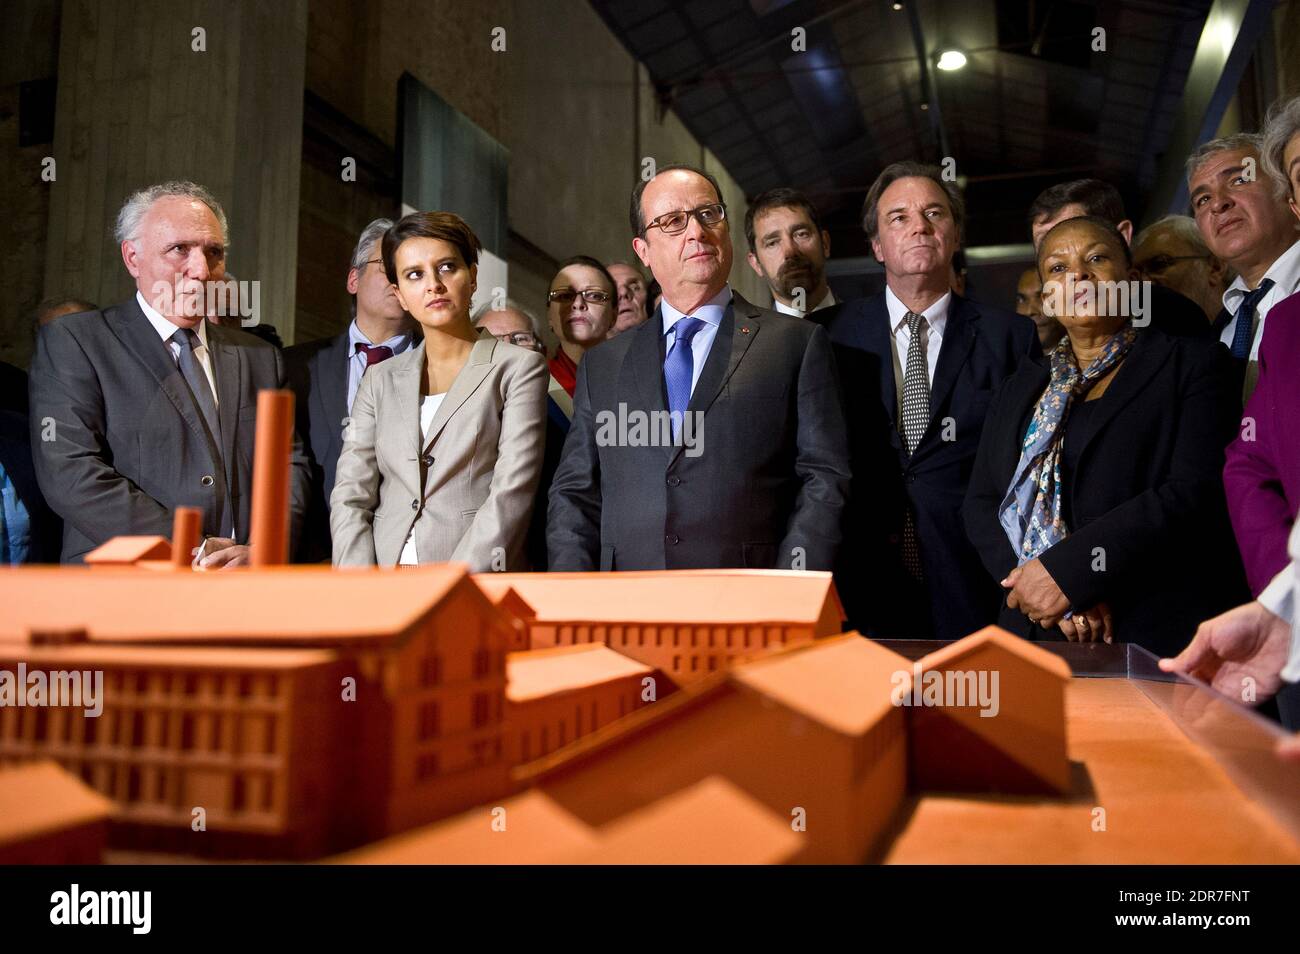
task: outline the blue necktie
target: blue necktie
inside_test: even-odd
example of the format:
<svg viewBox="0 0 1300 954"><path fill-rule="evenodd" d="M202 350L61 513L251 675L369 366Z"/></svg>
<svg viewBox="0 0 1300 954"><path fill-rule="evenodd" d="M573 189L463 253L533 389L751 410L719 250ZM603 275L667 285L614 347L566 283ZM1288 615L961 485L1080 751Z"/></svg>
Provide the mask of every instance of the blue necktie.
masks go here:
<svg viewBox="0 0 1300 954"><path fill-rule="evenodd" d="M1235 318L1236 322L1231 349L1232 357L1244 360L1249 358L1254 328L1254 313L1259 302L1267 293L1274 283L1272 279L1264 279L1257 288L1246 295L1237 310Z"/></svg>
<svg viewBox="0 0 1300 954"><path fill-rule="evenodd" d="M679 440L683 417L690 400L693 371L693 354L691 344L692 338L705 324L702 320L692 317L682 317L673 327L674 341L664 363L664 372L674 443Z"/></svg>

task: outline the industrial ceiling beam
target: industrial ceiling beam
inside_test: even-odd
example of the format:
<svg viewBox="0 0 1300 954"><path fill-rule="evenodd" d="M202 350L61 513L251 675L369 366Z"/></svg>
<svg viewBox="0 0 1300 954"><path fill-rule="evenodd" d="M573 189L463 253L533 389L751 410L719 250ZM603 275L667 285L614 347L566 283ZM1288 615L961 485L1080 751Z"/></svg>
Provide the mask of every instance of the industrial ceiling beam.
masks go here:
<svg viewBox="0 0 1300 954"><path fill-rule="evenodd" d="M1275 5L1274 0L1215 0L1207 15L1186 82L1178 115L1166 149L1158 167L1153 198L1147 209L1145 225L1168 213L1183 214L1187 212L1189 199L1184 170L1185 158L1199 145L1213 138L1239 86L1258 40L1264 33Z"/></svg>

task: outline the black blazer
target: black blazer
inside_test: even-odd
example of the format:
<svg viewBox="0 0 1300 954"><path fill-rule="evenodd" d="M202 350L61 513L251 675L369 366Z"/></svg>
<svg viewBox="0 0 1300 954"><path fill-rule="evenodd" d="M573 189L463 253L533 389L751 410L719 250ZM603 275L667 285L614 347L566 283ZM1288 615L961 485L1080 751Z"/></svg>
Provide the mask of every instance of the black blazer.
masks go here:
<svg viewBox="0 0 1300 954"><path fill-rule="evenodd" d="M1189 298L1165 286L1152 283L1150 303L1152 311L1151 326L1169 335L1208 339L1216 337L1212 323L1201 307Z"/></svg>
<svg viewBox="0 0 1300 954"><path fill-rule="evenodd" d="M1239 415L1230 356L1216 341L1169 336L1151 327L1140 335L1092 413L1069 491L1076 525L1068 538L1042 554L1041 561L1074 606L1085 609L1105 600L1110 605L1118 638L1170 656L1188 644L1199 622L1250 598L1227 514L1222 481L1225 445L1234 437ZM993 580L1001 580L1017 563L996 512L1010 484L1028 423L1050 376L1046 364L1026 364L1003 386L990 407L964 510L966 528ZM1056 629L1046 634L1003 603L999 625L1030 638L1064 638Z"/></svg>
<svg viewBox="0 0 1300 954"><path fill-rule="evenodd" d="M332 551L329 516L329 497L334 485L337 463L343 444L343 434L347 418L348 362L348 334L346 330L340 335L299 344L285 350L284 355L289 385L295 393L296 424L308 462L310 477L310 495L299 546L294 558L299 562L321 562L330 560Z"/></svg>
<svg viewBox="0 0 1300 954"><path fill-rule="evenodd" d="M910 459L899 434L892 337L885 293L873 297L844 303L831 319L830 327L850 427L853 479L843 552L837 571L837 585L851 623L866 634L879 637L959 639L994 621L1000 597L965 535L960 510L993 390L1028 356L1042 354L1031 320L953 295L930 395L930 425ZM919 592L903 565L902 540L905 509L910 505L915 515L926 587Z"/></svg>
<svg viewBox="0 0 1300 954"><path fill-rule="evenodd" d="M29 407L28 394L28 374L22 369L0 360L0 411L10 411L26 415Z"/></svg>
<svg viewBox="0 0 1300 954"><path fill-rule="evenodd" d="M644 569L729 567L831 569L838 545L849 476L843 413L837 397L833 360L826 332L816 324L755 307L734 292L687 410L704 414L699 455L688 456L683 447L632 446L607 424L630 412L667 412L663 367L665 356L661 315L588 351L579 367L572 423L551 488L547 535L551 570Z"/></svg>
<svg viewBox="0 0 1300 954"><path fill-rule="evenodd" d="M252 497L252 468L258 390L286 386L282 352L250 334L209 323L207 331L218 394L221 447L217 448L169 351L133 297L120 305L61 318L40 328L30 376L32 450L40 488L51 508L64 519L62 562L80 562L87 552L116 535L131 534L172 536L173 509L186 504L203 510L202 533L225 537L232 529L220 519L223 503L233 520L237 542L248 543ZM290 498L290 549L296 540L307 498L307 465L295 435L291 455ZM41 439L47 424L52 428L53 440Z"/></svg>

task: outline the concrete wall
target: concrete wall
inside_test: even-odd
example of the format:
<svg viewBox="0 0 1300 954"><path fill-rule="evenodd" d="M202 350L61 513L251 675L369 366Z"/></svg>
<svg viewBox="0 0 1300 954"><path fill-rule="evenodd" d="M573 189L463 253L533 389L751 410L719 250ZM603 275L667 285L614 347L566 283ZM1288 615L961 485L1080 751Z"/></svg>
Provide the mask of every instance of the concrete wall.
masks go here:
<svg viewBox="0 0 1300 954"><path fill-rule="evenodd" d="M122 199L139 186L174 178L189 178L207 187L225 207L230 223L228 269L243 280L260 280L262 316L291 336L296 265L297 223L307 0L289 0L268 6L248 0L233 3L205 0L183 4L154 0L128 4L65 0L62 12L54 150L59 176L51 192L44 285L47 293L70 292L105 305L127 298L133 287L111 232ZM194 30L205 30L199 50Z"/></svg>
<svg viewBox="0 0 1300 954"><path fill-rule="evenodd" d="M737 249L733 283L744 295L766 303L766 292L743 261L743 196L719 162L706 152L672 112L659 116L648 77L584 0L484 0L471 4L449 0L416 3L411 0L312 0L309 10L306 87L392 149L397 145L397 81L408 71L509 149L510 295L543 316L553 263L578 253L635 262L627 219L628 196L647 155L660 164L675 161L702 163L723 182ZM303 232L300 242L322 276L333 266L341 287L350 245ZM311 207L334 209L335 226L346 205L372 206L354 201L336 175L333 183L313 177ZM493 50L494 28L504 28L505 50ZM322 318L302 321L318 334L327 333ZM357 234L369 219L357 214L351 226ZM345 298L335 327L341 328L347 321Z"/></svg>
<svg viewBox="0 0 1300 954"><path fill-rule="evenodd" d="M14 0L6 3L0 35L0 210L0 288L4 288L4 302L0 310L0 360L26 367L34 344L29 322L34 309L43 296L47 223L52 183L42 182L42 161L54 151L52 140L19 147L20 89L23 83L54 78L58 65L59 0Z"/></svg>

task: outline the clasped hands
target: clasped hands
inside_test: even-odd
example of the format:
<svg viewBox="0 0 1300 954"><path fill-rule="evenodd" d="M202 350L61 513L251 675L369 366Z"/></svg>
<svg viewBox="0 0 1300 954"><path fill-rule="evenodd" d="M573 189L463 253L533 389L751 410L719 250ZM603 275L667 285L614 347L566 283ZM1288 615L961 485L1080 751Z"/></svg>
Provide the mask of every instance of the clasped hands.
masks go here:
<svg viewBox="0 0 1300 954"><path fill-rule="evenodd" d="M1114 639L1114 628L1108 604L1100 603L1086 610L1074 610L1068 619L1063 615L1070 610L1070 602L1039 559L1034 559L1010 572L1000 583L1007 591L1006 602L1008 607L1023 612L1030 621L1047 630L1058 626L1069 641L1112 643Z"/></svg>

